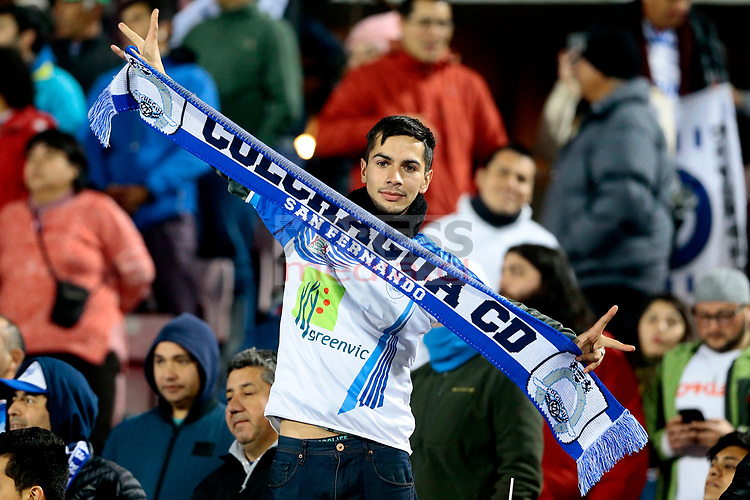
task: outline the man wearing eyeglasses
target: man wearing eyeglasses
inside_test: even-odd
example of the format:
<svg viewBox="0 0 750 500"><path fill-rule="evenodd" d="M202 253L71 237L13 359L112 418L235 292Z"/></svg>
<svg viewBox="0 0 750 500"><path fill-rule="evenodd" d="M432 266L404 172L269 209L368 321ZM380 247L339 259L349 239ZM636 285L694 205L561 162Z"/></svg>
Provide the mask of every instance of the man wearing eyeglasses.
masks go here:
<svg viewBox="0 0 750 500"><path fill-rule="evenodd" d="M657 498L685 500L702 498L703 482L709 471L706 454L718 442L719 438L735 430L745 430L749 422L750 390L750 337L747 330L750 319L750 283L744 273L735 269L719 268L703 276L696 284L694 313L700 340L679 345L665 356L660 367L658 381L644 393L644 404L651 441L658 454L662 471Z"/></svg>

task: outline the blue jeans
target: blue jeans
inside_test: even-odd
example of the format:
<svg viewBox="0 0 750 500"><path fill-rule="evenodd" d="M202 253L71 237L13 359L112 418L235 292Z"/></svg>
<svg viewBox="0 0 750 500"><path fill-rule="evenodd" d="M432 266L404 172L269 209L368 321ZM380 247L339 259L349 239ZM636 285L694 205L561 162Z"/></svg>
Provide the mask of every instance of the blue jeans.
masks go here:
<svg viewBox="0 0 750 500"><path fill-rule="evenodd" d="M413 500L417 498L408 454L403 451L358 437L348 436L335 441L319 440L303 440L280 436L275 458L271 468L270 484L271 498L277 500L321 499L404 500Z"/></svg>

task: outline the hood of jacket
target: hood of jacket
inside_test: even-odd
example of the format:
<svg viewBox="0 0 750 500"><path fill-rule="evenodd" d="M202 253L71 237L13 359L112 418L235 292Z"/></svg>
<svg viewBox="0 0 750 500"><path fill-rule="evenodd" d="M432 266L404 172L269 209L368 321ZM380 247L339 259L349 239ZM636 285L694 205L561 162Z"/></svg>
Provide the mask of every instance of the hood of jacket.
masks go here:
<svg viewBox="0 0 750 500"><path fill-rule="evenodd" d="M648 106L650 95L650 86L648 81L643 77L637 77L624 81L609 94L601 99L591 104L591 111L592 115L605 115L615 108L616 108L626 101L639 101Z"/></svg>
<svg viewBox="0 0 750 500"><path fill-rule="evenodd" d="M24 362L18 372L17 378L21 376L32 363L38 362L41 367L47 387L47 408L50 418L51 430L68 444L80 441L88 441L98 413L98 399L81 373L65 362L50 357L32 357Z"/></svg>
<svg viewBox="0 0 750 500"><path fill-rule="evenodd" d="M154 377L153 366L154 351L158 344L165 341L176 343L188 352L197 361L201 382L200 391L193 404L186 420L190 421L203 414L205 408L216 401L216 388L219 366L219 348L217 339L213 331L207 323L193 315L185 313L167 323L156 338L144 362L144 371L146 379L151 388L159 397L159 405L162 410L171 412L170 406L159 393Z"/></svg>

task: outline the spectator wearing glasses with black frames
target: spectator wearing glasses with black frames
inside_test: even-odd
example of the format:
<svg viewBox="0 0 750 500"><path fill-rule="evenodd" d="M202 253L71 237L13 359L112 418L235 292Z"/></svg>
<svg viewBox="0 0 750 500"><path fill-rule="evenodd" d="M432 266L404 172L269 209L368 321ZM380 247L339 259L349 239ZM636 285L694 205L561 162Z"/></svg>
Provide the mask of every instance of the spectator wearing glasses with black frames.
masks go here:
<svg viewBox="0 0 750 500"><path fill-rule="evenodd" d="M651 441L658 455L661 474L657 497L678 500L692 498L701 491L709 466L705 459L707 451L718 442L719 438L735 430L746 431L750 418L750 336L747 331L750 320L750 283L746 275L737 269L717 268L699 279L695 287L695 304L694 311L699 340L680 344L666 354L658 371L658 382L643 398Z"/></svg>

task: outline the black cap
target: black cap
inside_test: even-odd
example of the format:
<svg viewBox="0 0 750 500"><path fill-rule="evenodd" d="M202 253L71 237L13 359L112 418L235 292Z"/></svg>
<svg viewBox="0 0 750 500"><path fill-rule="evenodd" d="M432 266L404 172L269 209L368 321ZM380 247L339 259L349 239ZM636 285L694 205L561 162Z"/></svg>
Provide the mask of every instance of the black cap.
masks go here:
<svg viewBox="0 0 750 500"><path fill-rule="evenodd" d="M602 73L607 76L625 80L633 78L640 74L641 64L641 56L639 48L632 34L623 28L611 25L597 24L591 26L586 34L586 47L582 54L583 57Z"/></svg>

